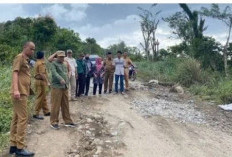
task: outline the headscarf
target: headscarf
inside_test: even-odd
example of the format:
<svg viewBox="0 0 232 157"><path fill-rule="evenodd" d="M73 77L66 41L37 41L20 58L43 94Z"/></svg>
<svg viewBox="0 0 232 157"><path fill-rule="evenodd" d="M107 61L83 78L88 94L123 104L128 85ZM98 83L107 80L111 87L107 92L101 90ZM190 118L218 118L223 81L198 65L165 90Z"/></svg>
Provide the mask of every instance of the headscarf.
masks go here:
<svg viewBox="0 0 232 157"><path fill-rule="evenodd" d="M100 57L96 59L96 66L97 72L99 72L103 66L102 63L102 58Z"/></svg>

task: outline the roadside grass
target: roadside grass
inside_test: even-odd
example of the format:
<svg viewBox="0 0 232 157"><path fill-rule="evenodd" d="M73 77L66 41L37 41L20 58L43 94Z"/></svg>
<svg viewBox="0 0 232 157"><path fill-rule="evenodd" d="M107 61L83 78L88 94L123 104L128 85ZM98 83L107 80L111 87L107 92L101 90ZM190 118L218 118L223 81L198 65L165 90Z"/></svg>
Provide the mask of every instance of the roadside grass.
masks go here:
<svg viewBox="0 0 232 157"><path fill-rule="evenodd" d="M138 77L144 81L148 81L152 79L160 80L158 82L167 82L176 83L180 84L185 87L192 93L200 97L205 100L210 100L214 101L218 104L232 103L232 77L225 78L223 74L219 72L215 72L207 69L205 70L201 69L199 62L194 59L180 58L169 58L164 60L156 62L149 62L145 61L141 62L136 62L138 69Z"/></svg>

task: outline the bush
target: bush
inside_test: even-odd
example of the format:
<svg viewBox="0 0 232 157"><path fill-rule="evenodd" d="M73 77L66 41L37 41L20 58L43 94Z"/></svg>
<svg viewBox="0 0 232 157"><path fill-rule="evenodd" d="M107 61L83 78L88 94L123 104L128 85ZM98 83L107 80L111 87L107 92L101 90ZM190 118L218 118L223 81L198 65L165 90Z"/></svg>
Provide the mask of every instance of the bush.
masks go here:
<svg viewBox="0 0 232 157"><path fill-rule="evenodd" d="M145 61L141 62L137 62L135 63L138 67L138 74L139 78L144 79L142 80L147 81L151 79L156 79L160 81L169 82L173 82L176 74L176 71L178 62L181 62L182 59L174 58L167 58L162 61L154 62L149 62Z"/></svg>
<svg viewBox="0 0 232 157"><path fill-rule="evenodd" d="M175 80L175 82L178 82L183 85L187 87L189 87L194 84L200 82L202 82L202 74L201 70L200 63L194 59L186 59L178 65L177 72Z"/></svg>

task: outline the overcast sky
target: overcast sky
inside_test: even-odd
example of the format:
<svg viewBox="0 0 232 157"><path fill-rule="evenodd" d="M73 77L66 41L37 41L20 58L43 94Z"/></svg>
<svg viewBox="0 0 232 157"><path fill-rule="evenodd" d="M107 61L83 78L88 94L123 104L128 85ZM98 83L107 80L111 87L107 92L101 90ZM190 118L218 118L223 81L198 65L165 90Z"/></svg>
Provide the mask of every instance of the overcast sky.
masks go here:
<svg viewBox="0 0 232 157"><path fill-rule="evenodd" d="M139 46L139 43L143 41L139 23L140 18L138 17L139 12L138 7L140 7L154 11L162 10L158 17L167 17L173 14L178 11L182 11L178 4L159 4L155 7L151 8L151 4L0 4L0 22L4 22L8 20L12 20L19 16L24 17L37 17L40 15L49 15L53 17L56 21L58 26L73 29L74 31L79 33L82 40L88 37L92 37L96 39L99 44L104 48L108 47L109 45L123 41L130 46ZM219 21L208 18L206 20L206 25L209 28L205 31L205 35L211 36L215 37L217 41L224 43L226 38L227 28L224 24ZM169 38L174 36L167 24L161 20L157 30L157 38L159 39L161 48L166 48L169 46L177 44L179 41L174 38ZM202 6L206 7L210 7L210 4L190 4L190 8L194 10L199 10ZM224 4L219 6L223 8L227 5ZM228 5L232 7L232 3Z"/></svg>

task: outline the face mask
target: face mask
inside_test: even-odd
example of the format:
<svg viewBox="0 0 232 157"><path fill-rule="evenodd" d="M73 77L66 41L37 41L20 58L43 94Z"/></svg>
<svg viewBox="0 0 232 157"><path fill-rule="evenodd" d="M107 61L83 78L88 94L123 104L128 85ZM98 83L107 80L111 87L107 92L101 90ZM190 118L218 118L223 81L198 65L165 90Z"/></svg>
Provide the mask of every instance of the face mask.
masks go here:
<svg viewBox="0 0 232 157"><path fill-rule="evenodd" d="M89 57L85 57L86 60L89 60Z"/></svg>

